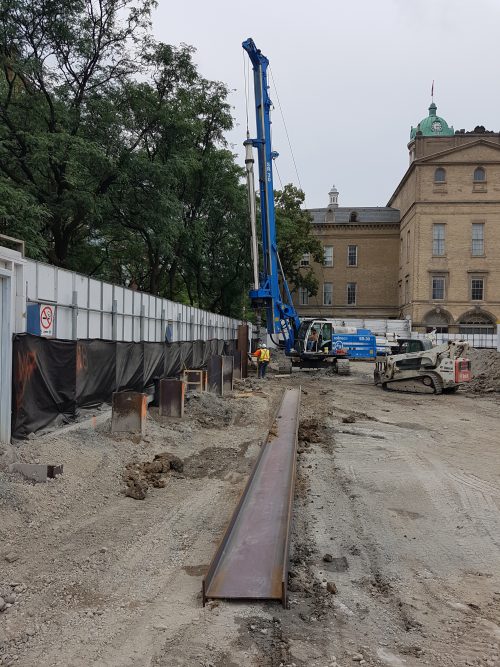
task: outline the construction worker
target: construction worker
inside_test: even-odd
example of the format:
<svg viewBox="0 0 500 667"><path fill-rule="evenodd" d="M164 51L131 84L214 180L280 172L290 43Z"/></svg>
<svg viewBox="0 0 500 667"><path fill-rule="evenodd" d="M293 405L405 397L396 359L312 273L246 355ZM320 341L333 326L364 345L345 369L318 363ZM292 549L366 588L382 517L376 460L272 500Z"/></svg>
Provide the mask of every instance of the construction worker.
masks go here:
<svg viewBox="0 0 500 667"><path fill-rule="evenodd" d="M316 329L312 328L310 335L309 334L307 349L310 351L318 351L319 339L319 335Z"/></svg>
<svg viewBox="0 0 500 667"><path fill-rule="evenodd" d="M261 343L258 348L253 354L253 356L257 357L258 371L258 378L264 379L266 374L266 370L270 360L270 352L265 343Z"/></svg>

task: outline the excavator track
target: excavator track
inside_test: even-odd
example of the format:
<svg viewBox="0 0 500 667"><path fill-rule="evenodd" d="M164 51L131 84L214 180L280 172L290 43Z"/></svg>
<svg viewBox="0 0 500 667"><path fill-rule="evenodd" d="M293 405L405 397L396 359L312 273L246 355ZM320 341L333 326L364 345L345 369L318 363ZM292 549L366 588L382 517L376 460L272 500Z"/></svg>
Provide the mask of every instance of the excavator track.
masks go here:
<svg viewBox="0 0 500 667"><path fill-rule="evenodd" d="M443 391L443 384L441 378L438 374L429 371L423 376L412 379L392 380L388 382L382 382L382 388L387 391L393 391L405 393L434 394L441 394Z"/></svg>
<svg viewBox="0 0 500 667"><path fill-rule="evenodd" d="M336 364L336 369L338 374L343 376L350 375L350 363L348 359L337 359Z"/></svg>

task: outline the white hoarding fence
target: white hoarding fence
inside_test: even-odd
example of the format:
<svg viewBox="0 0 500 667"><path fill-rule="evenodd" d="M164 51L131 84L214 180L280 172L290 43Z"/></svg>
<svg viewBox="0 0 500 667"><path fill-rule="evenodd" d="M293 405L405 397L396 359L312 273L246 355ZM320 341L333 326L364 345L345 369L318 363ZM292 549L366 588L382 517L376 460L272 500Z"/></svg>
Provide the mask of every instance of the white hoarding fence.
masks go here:
<svg viewBox="0 0 500 667"><path fill-rule="evenodd" d="M52 332L48 334L61 339L99 338L107 340L160 342L166 339L170 341L207 340L213 338L228 340L237 338L237 328L241 321L134 290L101 281L73 272L43 263L28 260L25 267L25 277L27 288L27 304L40 304L40 329Z"/></svg>
<svg viewBox="0 0 500 667"><path fill-rule="evenodd" d="M446 344L450 341L465 341L472 347L479 348L498 349L498 334L476 333L465 334L455 333L426 333L412 332L411 337L421 339L428 338L436 345Z"/></svg>

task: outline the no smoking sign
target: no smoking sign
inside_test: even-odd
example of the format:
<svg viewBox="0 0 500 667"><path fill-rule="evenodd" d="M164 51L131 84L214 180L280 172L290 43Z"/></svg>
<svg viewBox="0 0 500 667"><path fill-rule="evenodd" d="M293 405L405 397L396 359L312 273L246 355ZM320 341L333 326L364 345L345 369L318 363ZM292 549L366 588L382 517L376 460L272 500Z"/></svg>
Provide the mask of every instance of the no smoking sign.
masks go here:
<svg viewBox="0 0 500 667"><path fill-rule="evenodd" d="M54 308L52 305L48 305L40 304L40 335L45 336L53 336L54 322Z"/></svg>

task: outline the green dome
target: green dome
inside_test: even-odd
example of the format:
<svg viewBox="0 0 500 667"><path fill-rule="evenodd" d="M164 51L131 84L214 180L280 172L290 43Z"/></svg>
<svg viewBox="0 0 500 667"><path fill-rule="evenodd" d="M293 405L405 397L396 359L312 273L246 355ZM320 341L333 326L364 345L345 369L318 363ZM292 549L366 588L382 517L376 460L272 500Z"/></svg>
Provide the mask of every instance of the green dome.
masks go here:
<svg viewBox="0 0 500 667"><path fill-rule="evenodd" d="M411 127L410 140L414 139L417 132L421 132L425 136L449 136L454 134L454 130L452 126L448 126L447 122L436 114L437 106L433 101L429 107L429 115L420 122L417 127Z"/></svg>

